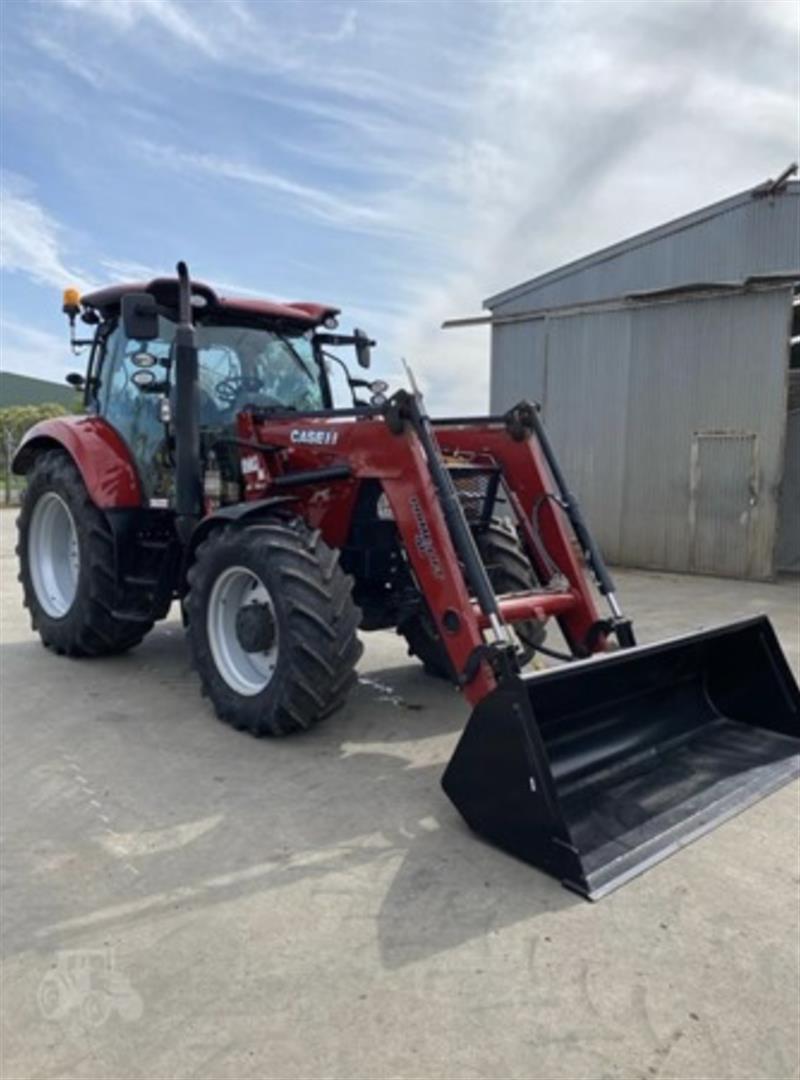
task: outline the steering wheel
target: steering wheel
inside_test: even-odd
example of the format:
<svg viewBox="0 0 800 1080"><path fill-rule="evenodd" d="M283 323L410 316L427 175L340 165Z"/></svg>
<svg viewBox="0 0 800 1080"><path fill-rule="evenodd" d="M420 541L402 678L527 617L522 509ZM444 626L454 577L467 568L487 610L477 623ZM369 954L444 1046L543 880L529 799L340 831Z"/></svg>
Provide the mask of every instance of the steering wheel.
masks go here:
<svg viewBox="0 0 800 1080"><path fill-rule="evenodd" d="M214 390L215 396L223 403L229 407L234 405L241 394L246 393L257 393L263 388L263 380L250 376L229 376L216 383Z"/></svg>

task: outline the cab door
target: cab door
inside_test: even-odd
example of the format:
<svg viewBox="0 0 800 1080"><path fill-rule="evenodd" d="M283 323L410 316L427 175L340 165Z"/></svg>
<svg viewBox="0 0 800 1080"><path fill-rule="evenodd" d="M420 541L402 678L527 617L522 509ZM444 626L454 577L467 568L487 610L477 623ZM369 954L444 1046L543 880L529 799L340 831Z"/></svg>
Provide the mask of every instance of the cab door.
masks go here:
<svg viewBox="0 0 800 1080"><path fill-rule="evenodd" d="M168 498L171 492L172 478L166 427L160 416L161 394L140 389L133 381L133 375L143 367L142 358L144 354L152 358L151 370L159 383L168 381L170 352L175 329L174 323L159 318L159 338L145 343L127 338L120 324L107 337L99 372L99 385L97 393L98 411L117 431L126 443L136 464L145 496L148 500Z"/></svg>

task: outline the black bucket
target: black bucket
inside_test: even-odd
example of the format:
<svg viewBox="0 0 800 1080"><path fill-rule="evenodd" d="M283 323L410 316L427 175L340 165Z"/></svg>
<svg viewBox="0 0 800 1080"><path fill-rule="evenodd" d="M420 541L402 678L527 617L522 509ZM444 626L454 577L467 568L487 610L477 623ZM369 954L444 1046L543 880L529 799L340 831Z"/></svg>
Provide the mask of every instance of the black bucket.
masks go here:
<svg viewBox="0 0 800 1080"><path fill-rule="evenodd" d="M544 672L507 679L474 709L442 779L444 790L471 827L490 842L559 878L565 885L595 900L800 774L800 693L768 618L761 616L654 645L642 646Z"/></svg>

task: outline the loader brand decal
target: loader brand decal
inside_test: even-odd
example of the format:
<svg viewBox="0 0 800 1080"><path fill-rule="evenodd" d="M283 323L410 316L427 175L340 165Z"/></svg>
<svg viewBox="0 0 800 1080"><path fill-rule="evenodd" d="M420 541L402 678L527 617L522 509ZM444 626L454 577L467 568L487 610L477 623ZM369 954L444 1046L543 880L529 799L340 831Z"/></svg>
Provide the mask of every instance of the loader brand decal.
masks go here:
<svg viewBox="0 0 800 1080"><path fill-rule="evenodd" d="M415 538L415 545L420 553L428 560L433 575L438 579L444 579L444 570L440 559L435 547L421 504L416 496L412 496L409 502L410 508L417 526L417 532Z"/></svg>
<svg viewBox="0 0 800 1080"><path fill-rule="evenodd" d="M323 446L334 445L338 442L339 432L320 429L293 429L290 434L290 441L294 444L299 444Z"/></svg>
<svg viewBox="0 0 800 1080"><path fill-rule="evenodd" d="M253 454L241 458L241 470L246 475L259 472L261 468L260 458L259 455Z"/></svg>
<svg viewBox="0 0 800 1080"><path fill-rule="evenodd" d="M263 465L261 454L253 454L242 457L240 465L242 473L246 480L249 478L257 483L265 481L267 477L267 473Z"/></svg>

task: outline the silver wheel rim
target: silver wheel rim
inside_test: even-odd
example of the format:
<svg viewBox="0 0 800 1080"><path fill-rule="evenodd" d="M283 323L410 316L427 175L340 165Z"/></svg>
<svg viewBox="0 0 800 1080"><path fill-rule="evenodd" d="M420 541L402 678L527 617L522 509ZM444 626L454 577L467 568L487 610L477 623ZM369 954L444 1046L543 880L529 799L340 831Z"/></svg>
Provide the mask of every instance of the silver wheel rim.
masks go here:
<svg viewBox="0 0 800 1080"><path fill-rule="evenodd" d="M274 605L267 589L259 576L245 567L235 566L227 569L215 580L209 599L207 613L207 632L210 647L217 671L231 689L245 696L253 696L260 693L270 684L276 668L278 655L278 631ZM275 634L271 646L265 651L247 652L239 640L236 627L237 616L241 609L254 604L266 604L275 622Z"/></svg>
<svg viewBox="0 0 800 1080"><path fill-rule="evenodd" d="M71 608L76 596L80 567L80 554L76 526L70 510L62 498L54 492L48 492L39 498L32 513L28 539L28 559L31 579L38 602L47 615L56 619L64 617Z"/></svg>

